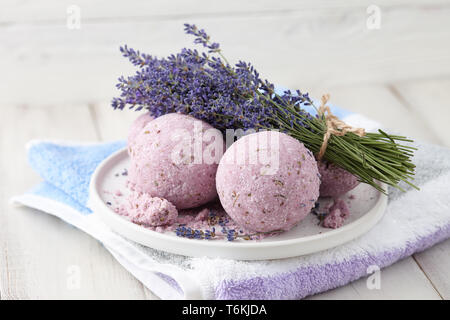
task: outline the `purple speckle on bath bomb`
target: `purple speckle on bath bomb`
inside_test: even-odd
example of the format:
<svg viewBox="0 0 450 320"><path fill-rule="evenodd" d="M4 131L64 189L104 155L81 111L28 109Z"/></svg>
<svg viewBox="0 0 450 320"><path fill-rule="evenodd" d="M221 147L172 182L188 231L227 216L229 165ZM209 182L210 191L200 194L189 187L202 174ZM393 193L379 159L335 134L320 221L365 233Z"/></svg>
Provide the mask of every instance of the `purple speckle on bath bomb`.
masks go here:
<svg viewBox="0 0 450 320"><path fill-rule="evenodd" d="M133 145L129 151L131 161L128 175L131 188L137 191L148 193L152 196L164 198L171 202L179 209L193 208L208 203L216 198L215 177L219 160L224 150L224 141L221 133L208 124L189 116L176 113L171 113L160 117L148 123L137 136Z"/></svg>
<svg viewBox="0 0 450 320"><path fill-rule="evenodd" d="M321 177L320 194L321 197L338 197L344 194L358 186L359 182L356 176L353 175L347 171L333 164L324 161L320 161L318 165Z"/></svg>
<svg viewBox="0 0 450 320"><path fill-rule="evenodd" d="M250 230L261 232L268 232L278 230L289 230L305 217L311 210L318 198L320 181L318 172L317 163L312 154L304 145L297 140L283 133L271 131L251 134L243 137L233 144L226 152L220 162L216 179L217 189L222 206L234 221L239 225ZM278 146L271 143L278 140Z"/></svg>

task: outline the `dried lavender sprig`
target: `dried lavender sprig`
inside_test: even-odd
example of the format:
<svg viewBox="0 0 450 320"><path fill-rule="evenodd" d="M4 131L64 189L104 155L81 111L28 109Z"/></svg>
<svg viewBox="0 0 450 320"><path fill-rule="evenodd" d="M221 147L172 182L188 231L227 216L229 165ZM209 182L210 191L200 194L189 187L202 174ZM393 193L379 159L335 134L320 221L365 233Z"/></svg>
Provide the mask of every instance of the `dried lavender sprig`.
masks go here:
<svg viewBox="0 0 450 320"><path fill-rule="evenodd" d="M186 23L187 24L184 24L185 28L184 30L186 34L190 34L196 36L194 43L198 44L202 44L204 47L209 49L208 53L216 53L220 52L220 45L217 43L212 43L210 42L210 38L203 29L198 29L195 25L191 25Z"/></svg>

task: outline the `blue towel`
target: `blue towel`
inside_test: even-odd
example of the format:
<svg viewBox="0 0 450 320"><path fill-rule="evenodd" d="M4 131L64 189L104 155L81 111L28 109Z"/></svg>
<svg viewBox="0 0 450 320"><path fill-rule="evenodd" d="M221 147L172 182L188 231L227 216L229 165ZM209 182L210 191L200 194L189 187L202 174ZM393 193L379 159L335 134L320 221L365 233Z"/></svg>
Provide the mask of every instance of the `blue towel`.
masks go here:
<svg viewBox="0 0 450 320"><path fill-rule="evenodd" d="M81 145L76 146L66 145L62 145L48 142L36 143L30 143L28 148L28 160L32 168L41 175L44 181L33 190L32 193L44 196L52 195L52 198L75 208L84 214L90 214L91 210L87 208L87 202L89 198L89 189L90 179L96 168L103 160L116 151L126 146L126 141L119 141L110 143Z"/></svg>

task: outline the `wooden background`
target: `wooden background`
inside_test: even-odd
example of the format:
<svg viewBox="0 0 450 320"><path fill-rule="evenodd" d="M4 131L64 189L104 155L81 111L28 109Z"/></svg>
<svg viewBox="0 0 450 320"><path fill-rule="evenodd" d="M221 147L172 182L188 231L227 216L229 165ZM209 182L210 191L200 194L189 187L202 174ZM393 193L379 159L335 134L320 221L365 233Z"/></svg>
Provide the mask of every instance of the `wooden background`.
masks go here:
<svg viewBox="0 0 450 320"><path fill-rule="evenodd" d="M32 1L2 0L0 6L0 229L0 295L1 299L95 298L152 299L156 297L124 270L98 242L58 219L27 208L13 207L8 203L9 197L21 193L39 181L39 177L26 165L24 145L28 140L42 138L87 141L101 141L125 138L130 122L137 116L131 112L113 112L108 103L116 93L114 86L119 75L133 73L133 68L120 55L118 47L124 44L157 55L166 55L190 44L192 39L184 36L182 24L186 22L194 23L206 29L222 46L230 61L245 60L253 62L263 76L280 85L310 92L314 97L329 91L333 103L368 116L417 139L450 147L448 128L450 117L450 2L441 0L339 1L252 0L203 1L199 0L155 1L129 0L125 1L51 0ZM365 279L311 298L333 299L450 299L450 240L381 271L381 290L367 290ZM67 28L69 5L76 5L81 11L80 29ZM373 15L369 5L376 5L380 11L380 29L368 29L367 22ZM69 284L74 269L80 271L81 281L79 288L74 288Z"/></svg>

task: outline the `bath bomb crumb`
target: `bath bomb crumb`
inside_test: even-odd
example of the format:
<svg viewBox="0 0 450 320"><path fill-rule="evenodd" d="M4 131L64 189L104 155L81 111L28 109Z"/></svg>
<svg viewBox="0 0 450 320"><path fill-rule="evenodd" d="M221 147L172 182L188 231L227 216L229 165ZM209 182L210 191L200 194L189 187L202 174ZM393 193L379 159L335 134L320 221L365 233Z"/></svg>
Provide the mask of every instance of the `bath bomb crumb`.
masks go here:
<svg viewBox="0 0 450 320"><path fill-rule="evenodd" d="M346 218L349 216L350 212L348 207L344 200L340 199L336 199L334 202L334 204L330 207L330 211L338 209L340 210L343 217Z"/></svg>
<svg viewBox="0 0 450 320"><path fill-rule="evenodd" d="M325 218L323 222L323 227L335 229L342 227L346 219L349 215L349 210L346 204L343 200L339 199L337 199L334 204L330 207L329 212L329 213Z"/></svg>
<svg viewBox="0 0 450 320"><path fill-rule="evenodd" d="M320 195L322 197L338 197L348 192L358 186L359 182L356 176L353 175L347 171L333 164L329 163L325 161L321 161L318 163L319 171L321 176Z"/></svg>
<svg viewBox="0 0 450 320"><path fill-rule="evenodd" d="M203 221L207 220L210 213L210 210L206 208L202 210L196 215L195 220L196 221Z"/></svg>
<svg viewBox="0 0 450 320"><path fill-rule="evenodd" d="M124 210L133 223L151 226L161 226L173 224L178 216L178 212L175 206L165 199L157 197L152 197L146 193L132 192L128 198Z"/></svg>
<svg viewBox="0 0 450 320"><path fill-rule="evenodd" d="M336 229L342 227L345 219L342 217L341 212L339 209L334 209L327 215L323 222L323 227L327 228Z"/></svg>

